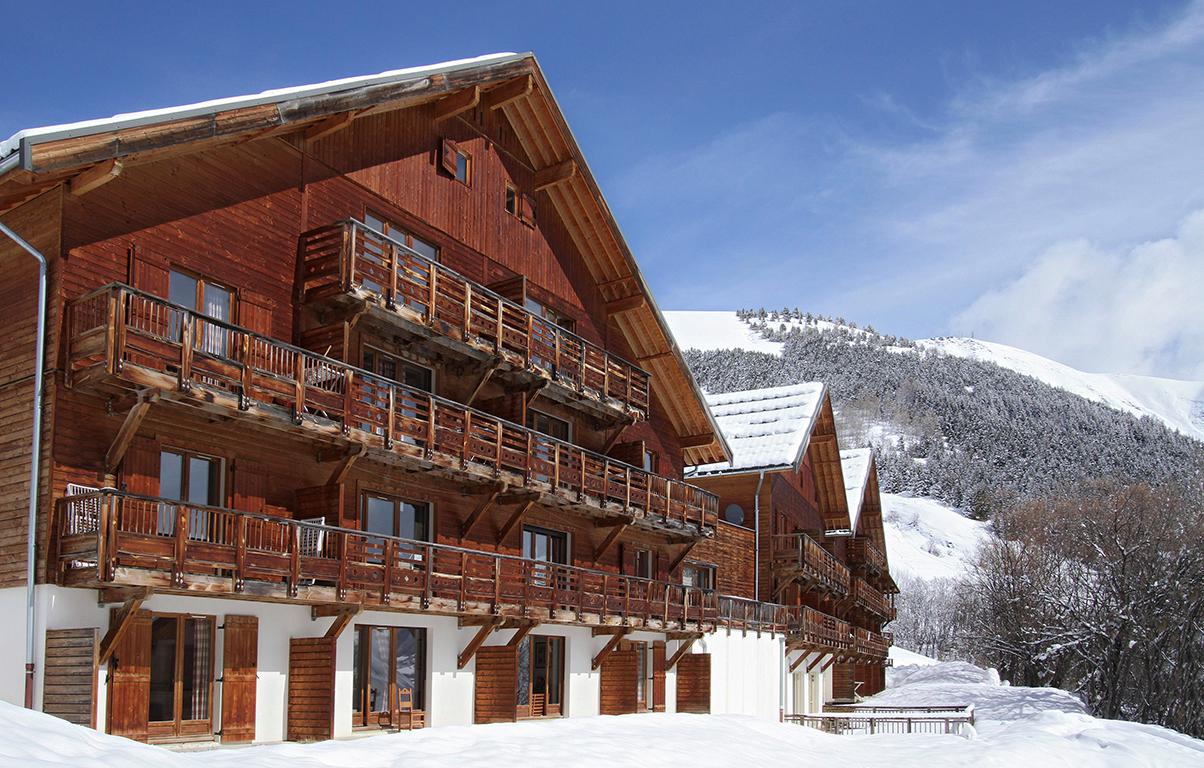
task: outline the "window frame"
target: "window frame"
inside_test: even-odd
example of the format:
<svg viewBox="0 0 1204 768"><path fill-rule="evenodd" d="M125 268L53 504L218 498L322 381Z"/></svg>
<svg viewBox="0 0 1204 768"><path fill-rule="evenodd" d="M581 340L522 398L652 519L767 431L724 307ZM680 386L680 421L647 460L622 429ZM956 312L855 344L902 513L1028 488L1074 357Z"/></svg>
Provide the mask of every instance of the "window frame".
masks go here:
<svg viewBox="0 0 1204 768"><path fill-rule="evenodd" d="M574 425L572 421L558 417L545 411L534 408L528 408L527 410L525 427L535 431L540 434L555 440L560 440L567 443L573 443ZM531 423L533 416L540 416L566 425L567 437L561 438L544 431L540 429Z"/></svg>
<svg viewBox="0 0 1204 768"><path fill-rule="evenodd" d="M652 550L648 548L637 548L633 549L632 562L633 575L638 578L648 579L650 580L654 578L655 573ZM643 557L646 568L641 568L641 556Z"/></svg>
<svg viewBox="0 0 1204 768"><path fill-rule="evenodd" d="M686 585L686 572L688 568L698 572L707 574L707 578L710 583L704 586L695 585L687 585L695 588L710 591L715 591L717 587L718 568L715 564L702 561L692 560L687 560L683 565L682 576L681 580L683 585Z"/></svg>
<svg viewBox="0 0 1204 768"><path fill-rule="evenodd" d="M442 246L426 238L415 235L412 230L398 223L395 218L382 213L378 210L365 205L360 222L366 226L372 227L368 220L370 217L383 225L378 231L387 238L399 242L419 257L437 264L442 264ZM435 251L433 257L425 255L414 246L415 240Z"/></svg>
<svg viewBox="0 0 1204 768"><path fill-rule="evenodd" d="M365 342L361 344L360 357L361 367L373 374L405 386L420 389L406 383L401 379L387 377L376 370L375 366L369 366L367 360L368 354L373 354L390 359L397 363L399 372L406 366L424 370L429 374L430 388L425 391L432 395L436 394L436 368L422 364L381 348L370 343Z"/></svg>
<svg viewBox="0 0 1204 768"><path fill-rule="evenodd" d="M388 629L390 638L389 691L388 690L390 720L400 713L399 705L401 688L396 682L396 640L399 629L415 633L418 648L414 679L421 682L421 688L412 699L414 712L429 712L427 700L429 693L428 675L429 669L429 642L427 627L395 625L367 624L356 624L353 629L352 669L353 673L351 707L352 729L365 730L397 726L383 726L378 715L376 723L368 722L371 717L380 714L366 709L363 694L369 686L364 686L364 691L357 690L356 682L370 683L371 654L362 652L364 637L370 638L373 630ZM356 647L361 649L359 661L356 665Z"/></svg>
<svg viewBox="0 0 1204 768"><path fill-rule="evenodd" d="M521 221L521 202L520 193L517 187L507 180L504 184L503 210L509 215Z"/></svg>
<svg viewBox="0 0 1204 768"><path fill-rule="evenodd" d="M408 498L399 494L375 488L360 488L359 493L360 498L357 511L357 521L360 531L375 536L390 536L396 538L404 538L395 533L385 534L370 532L366 529L368 498L373 497L394 503L393 528L395 532L398 528L398 504L425 505L426 513L423 523L426 536L426 540L405 539L411 541L420 541L424 543L434 543L435 502L431 501Z"/></svg>
<svg viewBox="0 0 1204 768"><path fill-rule="evenodd" d="M168 500L185 505L197 505L187 500L189 487L189 474L187 470L189 459L196 458L216 462L217 470L216 474L218 485L216 491L217 501L202 506L225 507L227 498L226 479L227 463L225 457L194 450L164 445L159 448L159 475L157 479L159 484L159 498L166 498L163 493L162 482L162 460L163 454L168 453L181 457L180 499L172 499Z"/></svg>

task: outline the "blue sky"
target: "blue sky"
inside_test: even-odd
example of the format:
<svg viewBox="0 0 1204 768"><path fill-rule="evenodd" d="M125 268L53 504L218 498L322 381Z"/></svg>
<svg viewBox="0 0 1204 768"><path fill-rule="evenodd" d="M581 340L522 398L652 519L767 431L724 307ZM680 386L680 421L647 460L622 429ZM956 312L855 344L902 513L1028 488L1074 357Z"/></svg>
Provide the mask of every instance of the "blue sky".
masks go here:
<svg viewBox="0 0 1204 768"><path fill-rule="evenodd" d="M302 3L82 4L75 8L12 4L6 58L11 62L0 112L0 135L19 129L505 50L534 50L663 308L692 309L798 306L914 337L958 333L1015 344L1086 369L1204 378L1204 218L1194 214L1204 208L1204 6L1183 2L909 2L849 3L605 3L309 4Z"/></svg>

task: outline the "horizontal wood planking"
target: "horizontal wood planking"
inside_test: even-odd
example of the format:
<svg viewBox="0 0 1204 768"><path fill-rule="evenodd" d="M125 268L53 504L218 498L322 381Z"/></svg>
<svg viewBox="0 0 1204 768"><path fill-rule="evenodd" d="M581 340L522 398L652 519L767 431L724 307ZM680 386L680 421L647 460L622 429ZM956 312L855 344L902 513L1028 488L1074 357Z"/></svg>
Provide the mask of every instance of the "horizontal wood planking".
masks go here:
<svg viewBox="0 0 1204 768"><path fill-rule="evenodd" d="M94 728L96 724L97 657L99 638L99 628L81 628L77 629L52 629L46 631L44 654L42 711L76 724Z"/></svg>
<svg viewBox="0 0 1204 768"><path fill-rule="evenodd" d="M486 646L478 649L475 657L474 688L474 723L481 724L500 722L512 722L516 719L517 649L510 646Z"/></svg>
<svg viewBox="0 0 1204 768"><path fill-rule="evenodd" d="M287 699L287 739L291 741L309 741L329 739L333 735L335 658L335 638L291 638L289 648L289 669Z"/></svg>
<svg viewBox="0 0 1204 768"><path fill-rule="evenodd" d="M687 653L678 662L676 666L677 687L676 692L676 710L680 712L702 714L709 714L711 705L711 655L707 653Z"/></svg>

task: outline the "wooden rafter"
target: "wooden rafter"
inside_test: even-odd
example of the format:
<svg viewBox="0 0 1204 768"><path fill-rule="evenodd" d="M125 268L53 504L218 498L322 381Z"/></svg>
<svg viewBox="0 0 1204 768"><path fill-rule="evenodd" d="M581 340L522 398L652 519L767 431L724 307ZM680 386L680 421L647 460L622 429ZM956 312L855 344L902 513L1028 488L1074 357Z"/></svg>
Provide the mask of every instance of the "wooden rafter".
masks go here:
<svg viewBox="0 0 1204 768"><path fill-rule="evenodd" d="M636 361L642 365L650 362L673 357L674 353L670 350L666 350L664 351L656 352L637 357Z"/></svg>
<svg viewBox="0 0 1204 768"><path fill-rule="evenodd" d="M697 634L693 636L682 640L673 655L666 663L666 671L671 670L675 667L677 663L691 648L696 640L700 638L702 634Z"/></svg>
<svg viewBox="0 0 1204 768"><path fill-rule="evenodd" d="M535 503L535 499L530 499L521 503L499 531L497 539L499 545L521 521L530 509Z"/></svg>
<svg viewBox="0 0 1204 768"><path fill-rule="evenodd" d="M502 107L510 103L527 96L533 91L534 83L532 76L528 74L505 83L484 93L481 100L482 105L488 112Z"/></svg>
<svg viewBox="0 0 1204 768"><path fill-rule="evenodd" d="M594 657L592 661L592 669L596 670L604 663L605 659L615 651L620 643L632 631L626 627L624 631L618 632L612 635L610 639L606 644Z"/></svg>
<svg viewBox="0 0 1204 768"><path fill-rule="evenodd" d="M134 403L127 413L125 419L114 440L106 453L105 462L106 473L113 473L121 462L133 440L152 403L158 401L161 393L156 389L139 391Z"/></svg>
<svg viewBox="0 0 1204 768"><path fill-rule="evenodd" d="M122 161L114 159L94 165L72 178L69 183L69 191L74 196L81 196L103 185L116 178L122 173L123 167Z"/></svg>
<svg viewBox="0 0 1204 768"><path fill-rule="evenodd" d="M604 306L605 311L608 316L615 316L638 310L644 308L647 304L647 297L642 293L638 293L632 295L613 300L605 303Z"/></svg>
<svg viewBox="0 0 1204 768"><path fill-rule="evenodd" d="M534 190L539 191L570 180L577 174L577 166L575 160L571 159L540 169L534 175Z"/></svg>
<svg viewBox="0 0 1204 768"><path fill-rule="evenodd" d="M831 666L839 661L842 657L836 655L832 655L825 664L821 667L820 671L821 673L827 671Z"/></svg>
<svg viewBox="0 0 1204 768"><path fill-rule="evenodd" d="M483 624L462 652L458 655L458 668L461 669L465 668L475 655L478 649L483 645L486 640L501 624L500 620L494 620Z"/></svg>
<svg viewBox="0 0 1204 768"><path fill-rule="evenodd" d="M357 116L357 112L349 111L330 116L308 127L304 133L304 137L307 142L318 140L341 130L349 125Z"/></svg>
<svg viewBox="0 0 1204 768"><path fill-rule="evenodd" d="M460 538L465 539L475 526L485 515L497 499L499 494L507 487L504 483L493 486L492 490L485 495L465 521L461 527Z"/></svg>
<svg viewBox="0 0 1204 768"><path fill-rule="evenodd" d="M434 121L438 123L475 108L480 103L481 91L480 86L474 86L441 98L434 106Z"/></svg>
<svg viewBox="0 0 1204 768"><path fill-rule="evenodd" d="M133 620L144 601L151 595L150 589L130 595L116 612L106 633L100 642L98 657L98 664L103 666L109 662L118 644L133 624Z"/></svg>
<svg viewBox="0 0 1204 768"><path fill-rule="evenodd" d="M612 527L610 531L596 549L594 553L594 563L596 564L615 543L623 532L629 527L630 522L623 522Z"/></svg>
<svg viewBox="0 0 1204 768"><path fill-rule="evenodd" d="M367 450L366 445L362 444L356 444L348 450L347 455L342 459L329 478L326 485L335 485L343 482L353 466L359 458L366 454Z"/></svg>
<svg viewBox="0 0 1204 768"><path fill-rule="evenodd" d="M684 449L702 447L709 445L717 440L715 434L711 433L705 433L701 434L684 436L679 439L679 445Z"/></svg>

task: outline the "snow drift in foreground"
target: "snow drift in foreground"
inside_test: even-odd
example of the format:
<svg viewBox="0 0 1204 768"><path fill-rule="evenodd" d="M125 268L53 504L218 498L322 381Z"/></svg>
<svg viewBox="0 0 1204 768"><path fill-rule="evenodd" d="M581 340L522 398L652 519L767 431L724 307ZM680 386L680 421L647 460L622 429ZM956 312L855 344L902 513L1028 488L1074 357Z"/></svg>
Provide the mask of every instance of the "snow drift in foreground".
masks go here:
<svg viewBox="0 0 1204 768"><path fill-rule="evenodd" d="M1037 354L1003 344L959 337L917 340L918 347L924 350L993 363L1092 401L1138 416L1149 416L1159 420L1172 429L1199 440L1204 440L1204 383L1134 375L1084 372ZM732 311L666 311L665 316L680 348L704 350L741 349L780 355L784 344L763 339ZM822 330L837 327L828 321L817 321L811 326ZM798 320L783 322L788 328L803 325Z"/></svg>
<svg viewBox="0 0 1204 768"><path fill-rule="evenodd" d="M1099 766L1133 768L1144 766L1198 766L1204 763L1204 743L1159 727L1091 718L1073 696L1054 689L1033 689L1001 685L996 674L960 662L895 668L891 674L896 685L872 701L893 704L975 704L978 718L976 739L934 735L832 736L803 727L734 716L674 715L633 715L437 729L307 745L289 744L180 753L97 733L36 712L0 703L0 765L155 768L174 766L205 768L380 768L422 766L426 768L500 768L504 766L690 766L725 768L742 765L795 767L802 763L900 768L1039 766Z"/></svg>

